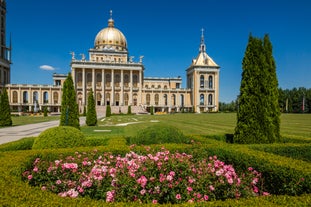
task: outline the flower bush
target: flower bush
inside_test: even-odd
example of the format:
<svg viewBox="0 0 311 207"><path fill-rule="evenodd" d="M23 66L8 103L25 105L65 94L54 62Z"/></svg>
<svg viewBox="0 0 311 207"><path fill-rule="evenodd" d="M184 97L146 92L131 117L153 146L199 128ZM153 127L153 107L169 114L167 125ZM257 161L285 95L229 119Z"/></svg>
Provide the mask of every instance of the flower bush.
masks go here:
<svg viewBox="0 0 311 207"><path fill-rule="evenodd" d="M41 186L41 189L51 191L62 197L71 197L88 196L95 199L102 199L108 202L130 202L134 201L146 203L172 203L195 202L205 202L211 200L223 200L229 198L236 198L263 195L268 195L270 194L261 190L261 174L252 168L248 168L245 173L238 175L235 170L231 165L227 165L215 156L198 161L194 160L191 155L184 153L171 153L167 150L163 149L161 151L144 155L140 155L132 151L124 156L115 156L110 153L105 153L98 156L96 152L86 153L80 153L76 152L74 156L70 156L50 162L37 158L33 163L31 168L23 173L23 178L28 181L30 185L37 186Z"/></svg>

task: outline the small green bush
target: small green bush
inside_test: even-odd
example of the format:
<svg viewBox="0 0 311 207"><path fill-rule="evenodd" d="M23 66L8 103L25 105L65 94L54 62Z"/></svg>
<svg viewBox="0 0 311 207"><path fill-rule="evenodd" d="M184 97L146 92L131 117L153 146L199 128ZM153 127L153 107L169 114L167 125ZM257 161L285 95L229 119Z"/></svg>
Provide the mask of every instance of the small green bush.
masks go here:
<svg viewBox="0 0 311 207"><path fill-rule="evenodd" d="M86 139L83 133L79 130L73 127L67 126L58 126L60 127L55 127L48 129L44 131L36 138L34 143L32 147L32 149L45 149L64 148L69 148L74 147L85 146L86 144Z"/></svg>
<svg viewBox="0 0 311 207"><path fill-rule="evenodd" d="M174 143L187 143L190 141L189 140L181 131L174 127L166 125L158 124L160 125L154 125L146 128L138 132L136 136L135 137L131 137L127 140L129 145L130 144L145 145L153 144Z"/></svg>

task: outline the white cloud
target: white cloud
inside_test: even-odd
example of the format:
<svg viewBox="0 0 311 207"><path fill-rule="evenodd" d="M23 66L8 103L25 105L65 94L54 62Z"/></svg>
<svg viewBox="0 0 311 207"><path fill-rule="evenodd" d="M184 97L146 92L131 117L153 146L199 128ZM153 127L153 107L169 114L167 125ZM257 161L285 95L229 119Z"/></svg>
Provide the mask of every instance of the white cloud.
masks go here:
<svg viewBox="0 0 311 207"><path fill-rule="evenodd" d="M57 69L52 66L48 65L41 65L39 68L43 70L52 71Z"/></svg>

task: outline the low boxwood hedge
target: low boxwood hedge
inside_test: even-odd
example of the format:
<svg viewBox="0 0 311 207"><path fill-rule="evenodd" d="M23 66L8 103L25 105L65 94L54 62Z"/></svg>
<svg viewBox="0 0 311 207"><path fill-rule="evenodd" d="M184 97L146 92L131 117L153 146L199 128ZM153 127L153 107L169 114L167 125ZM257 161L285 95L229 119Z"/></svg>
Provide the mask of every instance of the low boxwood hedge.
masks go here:
<svg viewBox="0 0 311 207"><path fill-rule="evenodd" d="M151 145L150 148L159 148L164 147L173 151L185 152L191 154L196 158L206 158L210 155L216 155L222 160L227 163L231 163L236 169L244 169L250 166L262 173L265 180L264 187L268 192L276 195L265 197L257 197L246 199L209 202L200 204L196 204L196 206L308 206L311 202L311 165L310 163L256 150L246 145L227 144L221 141L212 140L208 140L204 137L196 136L192 136L194 144L171 144ZM86 198L71 199L69 198L62 198L50 192L41 191L41 189L30 186L21 180L21 173L28 168L32 161L37 157L48 160L53 160L58 158L60 154L65 156L80 151L97 150L98 153L110 151L114 154L125 154L131 150L144 152L145 147L142 146L131 149L126 143L125 139L121 137L116 137L108 140L107 146L58 149L32 150L20 150L14 151L4 150L0 151L0 197L2 206L104 206L108 205L103 201L97 201ZM138 206L138 203L113 203L108 206ZM186 203L178 206L189 206ZM144 206L151 206L152 204L141 205ZM301 178L305 179L301 183ZM299 186L294 187L299 182ZM291 195L301 195L299 196L289 196ZM0 148L4 149L2 144ZM171 205L162 205L165 206L173 206Z"/></svg>

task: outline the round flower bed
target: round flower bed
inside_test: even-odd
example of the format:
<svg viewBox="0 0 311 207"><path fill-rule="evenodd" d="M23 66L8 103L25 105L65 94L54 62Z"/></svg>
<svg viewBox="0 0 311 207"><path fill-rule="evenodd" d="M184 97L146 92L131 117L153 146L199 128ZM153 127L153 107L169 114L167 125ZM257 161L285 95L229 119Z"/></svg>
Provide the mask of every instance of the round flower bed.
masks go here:
<svg viewBox="0 0 311 207"><path fill-rule="evenodd" d="M103 199L107 202L131 202L136 201L146 203L172 203L195 202L205 202L211 200L234 198L263 195L270 195L266 192L263 192L260 188L261 180L260 182L261 174L250 167L243 174L238 175L235 170L231 165L227 165L215 156L195 162L191 155L183 153L171 153L167 150L163 149L162 151L145 155L139 155L134 152L130 152L124 156L115 156L110 153L105 153L94 159L95 152L91 153L80 153L76 152L74 156L70 156L63 159L61 157L57 160L51 162L42 160L38 158L34 161L31 168L23 173L23 178L28 181L30 185L37 186L41 186L43 190L52 191L62 197L71 197L88 196L95 199Z"/></svg>

